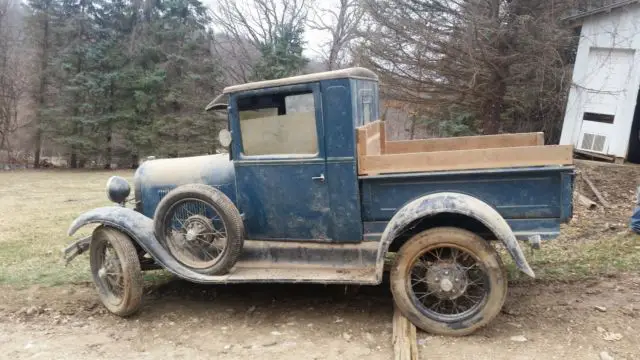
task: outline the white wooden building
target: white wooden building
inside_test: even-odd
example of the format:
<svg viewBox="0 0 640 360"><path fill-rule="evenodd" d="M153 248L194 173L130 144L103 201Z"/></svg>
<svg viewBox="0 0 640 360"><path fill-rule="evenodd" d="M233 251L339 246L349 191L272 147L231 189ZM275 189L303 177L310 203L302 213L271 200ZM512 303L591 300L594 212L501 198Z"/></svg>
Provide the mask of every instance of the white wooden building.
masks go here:
<svg viewBox="0 0 640 360"><path fill-rule="evenodd" d="M573 80L568 99L561 136L560 144L573 144L577 152L583 152L618 160L625 159L635 162L640 162L640 107L636 106L640 84L640 0L621 1L621 2L566 18L575 27L581 26L580 38L573 75Z"/></svg>

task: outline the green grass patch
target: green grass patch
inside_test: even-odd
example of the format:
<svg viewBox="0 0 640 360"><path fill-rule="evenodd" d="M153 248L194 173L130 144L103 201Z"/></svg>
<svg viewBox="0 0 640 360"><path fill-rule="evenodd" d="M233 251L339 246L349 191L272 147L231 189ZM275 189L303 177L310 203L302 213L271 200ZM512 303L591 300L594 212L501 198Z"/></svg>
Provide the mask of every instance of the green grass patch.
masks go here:
<svg viewBox="0 0 640 360"><path fill-rule="evenodd" d="M606 276L618 273L635 272L640 270L640 235L629 232L615 234L603 233L602 237L594 241L581 241L570 243L563 243L561 239L543 242L541 250L525 251L526 256L538 279L557 281L569 281L580 280L593 277ZM515 266L506 253L503 258L507 264L511 280L526 279L525 275L516 270ZM527 249L528 245L522 243L523 249Z"/></svg>
<svg viewBox="0 0 640 360"><path fill-rule="evenodd" d="M93 208L110 204L104 190L108 178L115 174L131 179L134 173L130 171L113 173L101 171L92 172L62 171L17 171L13 172L0 172L0 284L26 286L34 284L47 285L57 285L91 280L87 256L81 256L67 266L63 263L61 250L74 240L66 235L69 225L79 214ZM89 234L92 228L88 227L79 234Z"/></svg>

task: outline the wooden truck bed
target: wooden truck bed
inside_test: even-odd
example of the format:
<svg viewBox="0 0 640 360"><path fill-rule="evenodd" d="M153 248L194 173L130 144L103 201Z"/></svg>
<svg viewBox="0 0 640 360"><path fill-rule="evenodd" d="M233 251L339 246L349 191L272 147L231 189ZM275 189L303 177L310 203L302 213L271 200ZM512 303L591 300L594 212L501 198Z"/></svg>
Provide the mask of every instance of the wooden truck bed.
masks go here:
<svg viewBox="0 0 640 360"><path fill-rule="evenodd" d="M556 165L573 165L573 147L569 145L544 145L543 133L526 133L448 138L438 138L419 140L386 141L383 121L378 120L356 129L357 140L358 170L359 175L367 175L387 173L417 172L522 167Z"/></svg>

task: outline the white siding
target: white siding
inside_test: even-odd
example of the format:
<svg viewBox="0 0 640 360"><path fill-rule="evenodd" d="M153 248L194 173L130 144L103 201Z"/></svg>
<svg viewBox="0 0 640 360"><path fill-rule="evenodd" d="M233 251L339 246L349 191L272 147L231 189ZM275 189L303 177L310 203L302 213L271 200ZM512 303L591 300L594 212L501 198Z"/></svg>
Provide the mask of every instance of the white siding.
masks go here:
<svg viewBox="0 0 640 360"><path fill-rule="evenodd" d="M636 4L589 17L584 20L573 76L573 82L567 103L560 144L574 144L578 148L582 148L584 134L604 135L607 139L601 152L618 157L626 157L630 130L634 114L637 93L640 86L640 5ZM583 114L586 112L614 115L614 124L589 121L583 121Z"/></svg>

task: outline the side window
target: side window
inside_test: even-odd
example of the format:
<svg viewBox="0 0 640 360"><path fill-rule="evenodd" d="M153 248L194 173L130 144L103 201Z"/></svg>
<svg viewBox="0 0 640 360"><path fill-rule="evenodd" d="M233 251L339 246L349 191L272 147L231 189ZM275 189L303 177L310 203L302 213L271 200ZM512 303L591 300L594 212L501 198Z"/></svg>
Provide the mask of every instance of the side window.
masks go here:
<svg viewBox="0 0 640 360"><path fill-rule="evenodd" d="M298 154L314 155L318 153L318 147L314 97L312 93L279 93L267 95L239 98L238 105L243 151L244 155L275 155Z"/></svg>

